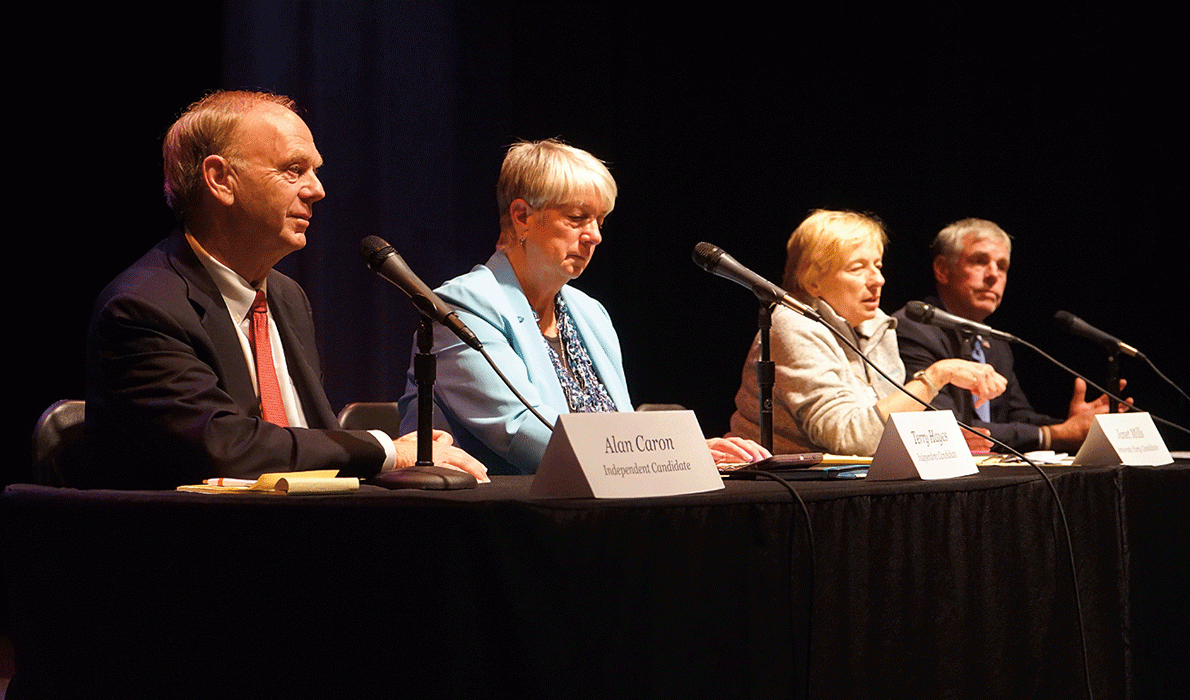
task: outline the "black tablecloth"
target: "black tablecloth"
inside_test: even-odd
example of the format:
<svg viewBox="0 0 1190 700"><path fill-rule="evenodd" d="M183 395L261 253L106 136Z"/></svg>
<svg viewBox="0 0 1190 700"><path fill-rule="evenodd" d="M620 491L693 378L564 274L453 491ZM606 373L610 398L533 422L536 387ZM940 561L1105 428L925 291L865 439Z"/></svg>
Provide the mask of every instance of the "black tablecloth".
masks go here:
<svg viewBox="0 0 1190 700"><path fill-rule="evenodd" d="M160 697L651 697L771 698L810 695L815 698L1086 698L1079 625L1066 540L1049 487L1030 468L984 468L979 475L935 482L800 482L795 485L810 514L814 546L811 557L805 519L785 489L770 482L729 482L723 491L679 497L623 500L530 500L528 477L498 477L475 491L391 492L368 487L353 496L216 496L171 492L80 491L20 485L7 488L1 504L18 671L9 698L91 696L153 691ZM1190 610L1190 561L1184 539L1190 531L1190 465L1155 468L1049 468L1070 526L1094 698L1183 697Z"/></svg>

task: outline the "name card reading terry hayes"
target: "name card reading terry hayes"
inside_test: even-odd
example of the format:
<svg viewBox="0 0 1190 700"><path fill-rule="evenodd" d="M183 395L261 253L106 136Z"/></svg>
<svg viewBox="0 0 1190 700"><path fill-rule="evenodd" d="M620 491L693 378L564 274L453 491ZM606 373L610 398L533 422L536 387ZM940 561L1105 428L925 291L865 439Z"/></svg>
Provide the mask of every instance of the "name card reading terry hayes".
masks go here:
<svg viewBox="0 0 1190 700"><path fill-rule="evenodd" d="M532 497L572 497L627 498L687 494L722 489L723 485L693 411L659 411L655 412L590 413L570 413L560 415L530 491Z"/></svg>
<svg viewBox="0 0 1190 700"><path fill-rule="evenodd" d="M890 414L867 476L868 481L920 478L924 480L949 478L977 473L978 469L952 412L946 410L900 413Z"/></svg>

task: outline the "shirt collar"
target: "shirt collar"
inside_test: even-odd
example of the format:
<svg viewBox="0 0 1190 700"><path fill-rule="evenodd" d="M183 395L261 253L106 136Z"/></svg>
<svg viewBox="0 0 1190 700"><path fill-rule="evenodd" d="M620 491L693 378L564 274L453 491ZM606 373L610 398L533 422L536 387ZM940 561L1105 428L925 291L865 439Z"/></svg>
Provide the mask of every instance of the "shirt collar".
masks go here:
<svg viewBox="0 0 1190 700"><path fill-rule="evenodd" d="M212 278L227 306L229 312L233 318L241 320L247 317L257 293L257 289L240 275L211 256L187 230L185 238L198 258ZM260 290L266 291L267 280L261 283Z"/></svg>

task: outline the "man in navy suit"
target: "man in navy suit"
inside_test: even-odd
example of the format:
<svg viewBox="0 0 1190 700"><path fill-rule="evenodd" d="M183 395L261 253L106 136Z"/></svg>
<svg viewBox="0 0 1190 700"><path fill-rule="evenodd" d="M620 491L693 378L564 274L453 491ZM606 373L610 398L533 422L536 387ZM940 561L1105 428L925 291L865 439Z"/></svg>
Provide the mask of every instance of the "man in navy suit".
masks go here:
<svg viewBox="0 0 1190 700"><path fill-rule="evenodd" d="M952 386L943 388L932 404L938 408L954 410L958 421L989 430L991 436L1021 451L1048 449L1074 452L1080 447L1088 432L1094 415L1108 412L1108 397L1104 395L1091 402L1085 401L1086 383L1077 378L1067 418L1055 418L1035 412L1014 374L1012 349L1003 341L968 335L908 320L904 307L893 315L899 320L896 330L900 353L908 375L943 358L974 359L989 363L1008 380L1008 386L1000 396L986 404L988 415L979 416L969 393ZM981 323L998 308L1004 295L1010 263L1011 239L997 224L983 219L969 218L955 222L939 232L932 245L933 268L938 296L924 301L958 316Z"/></svg>
<svg viewBox="0 0 1190 700"><path fill-rule="evenodd" d="M149 251L105 289L96 303L89 332L86 425L90 466L76 478L77 485L124 488L170 488L212 477L254 478L262 473L334 468L345 476L368 477L381 471L409 466L416 461L416 441L412 434L394 440L380 431L342 431L323 389L308 299L296 282L271 268L286 255L304 247L314 205L326 195L316 172L323 162L310 131L288 98L267 93L217 92L193 104L169 130L163 147L166 197L184 228ZM450 435L437 433L434 446L435 463L453 466L486 480L485 467L451 443Z"/></svg>

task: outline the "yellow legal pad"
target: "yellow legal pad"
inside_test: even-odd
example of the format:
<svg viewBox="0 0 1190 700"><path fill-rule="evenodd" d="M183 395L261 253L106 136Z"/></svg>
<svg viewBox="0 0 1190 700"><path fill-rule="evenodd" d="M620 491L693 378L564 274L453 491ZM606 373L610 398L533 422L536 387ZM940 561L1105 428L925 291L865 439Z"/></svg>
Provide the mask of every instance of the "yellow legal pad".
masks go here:
<svg viewBox="0 0 1190 700"><path fill-rule="evenodd" d="M275 495L298 494L341 494L359 491L359 479L352 477L337 477L338 470L315 470L313 471L273 473L263 475L255 480L247 480L223 478L208 479L202 484L176 487L178 491L220 494L268 494Z"/></svg>

